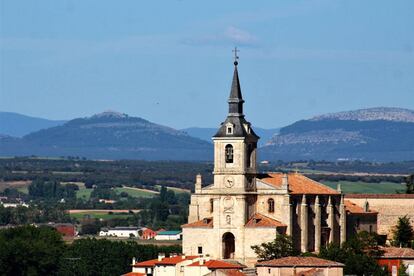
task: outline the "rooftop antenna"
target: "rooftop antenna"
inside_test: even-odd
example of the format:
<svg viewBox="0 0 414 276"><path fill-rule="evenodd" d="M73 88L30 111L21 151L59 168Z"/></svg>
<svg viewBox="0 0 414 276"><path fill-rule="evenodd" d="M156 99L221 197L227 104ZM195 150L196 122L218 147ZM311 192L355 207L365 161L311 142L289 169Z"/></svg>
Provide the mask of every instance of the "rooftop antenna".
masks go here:
<svg viewBox="0 0 414 276"><path fill-rule="evenodd" d="M238 47L235 47L234 50L231 51L234 53L234 65L238 66L236 65L238 65L238 61L239 57L237 53L241 51L236 48Z"/></svg>

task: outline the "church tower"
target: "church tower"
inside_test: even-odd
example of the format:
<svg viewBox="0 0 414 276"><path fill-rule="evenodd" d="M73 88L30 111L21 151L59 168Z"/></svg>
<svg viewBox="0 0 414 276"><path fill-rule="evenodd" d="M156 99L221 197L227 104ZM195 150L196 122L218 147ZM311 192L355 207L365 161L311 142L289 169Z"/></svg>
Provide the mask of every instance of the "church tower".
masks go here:
<svg viewBox="0 0 414 276"><path fill-rule="evenodd" d="M255 183L254 178L257 172L256 162L257 146L258 137L253 130L250 123L246 120L243 111L243 101L238 73L238 65L237 58L234 63L234 71L230 94L228 101L229 108L227 118L221 125L217 133L213 136L214 148L214 185L218 188L225 189L229 193L242 193L246 191L255 191Z"/></svg>

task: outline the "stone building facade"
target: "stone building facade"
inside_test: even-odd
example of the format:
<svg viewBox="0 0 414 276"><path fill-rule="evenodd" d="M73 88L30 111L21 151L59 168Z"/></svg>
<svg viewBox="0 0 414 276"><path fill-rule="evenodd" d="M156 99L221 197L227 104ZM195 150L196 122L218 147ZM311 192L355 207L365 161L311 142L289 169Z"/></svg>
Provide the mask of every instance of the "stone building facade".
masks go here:
<svg viewBox="0 0 414 276"><path fill-rule="evenodd" d="M303 252L318 252L321 247L331 242L339 244L346 240L346 220L347 214L344 198L341 193L297 173L278 173L260 174L257 170L257 142L259 138L245 117L243 111L243 100L239 81L237 63L236 61L229 100L229 111L226 120L222 123L213 139L214 145L214 183L204 187L200 174L196 177L195 192L192 196L189 211L188 224L183 225L183 253L188 255L207 254L216 259L233 259L250 266L258 260L251 246L274 240L277 235L285 233L292 236L295 247Z"/></svg>

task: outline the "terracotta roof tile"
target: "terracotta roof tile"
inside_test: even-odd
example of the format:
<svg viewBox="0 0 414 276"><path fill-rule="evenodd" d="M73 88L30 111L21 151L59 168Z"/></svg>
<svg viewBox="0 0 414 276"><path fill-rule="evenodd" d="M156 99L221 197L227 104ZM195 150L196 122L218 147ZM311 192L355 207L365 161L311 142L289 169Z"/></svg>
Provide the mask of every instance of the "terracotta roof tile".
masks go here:
<svg viewBox="0 0 414 276"><path fill-rule="evenodd" d="M363 208L352 202L348 200L344 200L346 211L347 211L354 214L366 214L370 215L374 214L378 214L379 213L373 210L369 210L368 212L365 212Z"/></svg>
<svg viewBox="0 0 414 276"><path fill-rule="evenodd" d="M348 198L352 199L353 198L358 198L374 199L372 198L381 199L391 199L395 198L402 199L414 199L414 194L346 194L345 197Z"/></svg>
<svg viewBox="0 0 414 276"><path fill-rule="evenodd" d="M127 273L120 276L145 276L145 273L131 272Z"/></svg>
<svg viewBox="0 0 414 276"><path fill-rule="evenodd" d="M337 195L341 194L337 191L298 173L289 173L288 178L289 190L291 194L314 194L333 195ZM283 173L271 173L269 174L259 175L258 179L263 182L269 184L278 188L281 188L282 182Z"/></svg>
<svg viewBox="0 0 414 276"><path fill-rule="evenodd" d="M182 225L181 227L184 228L188 228L192 227L195 228L200 227L204 227L213 228L213 218L211 217L209 218L205 218L201 220L194 222Z"/></svg>
<svg viewBox="0 0 414 276"><path fill-rule="evenodd" d="M190 260L192 260L199 257L197 256L176 256L174 257L164 258L160 261L158 261L154 264L157 265L175 265L183 261Z"/></svg>
<svg viewBox="0 0 414 276"><path fill-rule="evenodd" d="M384 252L382 256L378 258L384 258L403 259L414 259L414 249L408 248L388 247L380 247L380 250Z"/></svg>
<svg viewBox="0 0 414 276"><path fill-rule="evenodd" d="M219 260L208 260L210 261L206 261L201 265L199 261L197 261L189 265L190 266L204 266L210 269L241 269L245 267L243 265L237 264L227 262Z"/></svg>
<svg viewBox="0 0 414 276"><path fill-rule="evenodd" d="M253 215L245 225L247 227L286 227L288 226L284 224L277 220L270 218L258 213L257 213Z"/></svg>
<svg viewBox="0 0 414 276"><path fill-rule="evenodd" d="M155 263L159 260L157 259L151 259L153 260L149 260L137 263L134 264L133 267L151 267L155 266Z"/></svg>
<svg viewBox="0 0 414 276"><path fill-rule="evenodd" d="M314 257L285 257L283 258L275 259L267 261L257 263L256 266L275 267L290 267L294 266L299 267L342 267L345 265L344 264L328 260L318 258Z"/></svg>

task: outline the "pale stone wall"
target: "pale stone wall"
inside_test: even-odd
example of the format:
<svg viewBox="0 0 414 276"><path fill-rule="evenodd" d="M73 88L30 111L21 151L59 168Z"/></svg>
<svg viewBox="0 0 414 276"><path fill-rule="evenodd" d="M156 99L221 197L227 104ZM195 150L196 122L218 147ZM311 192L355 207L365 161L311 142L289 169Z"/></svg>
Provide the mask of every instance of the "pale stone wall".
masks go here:
<svg viewBox="0 0 414 276"><path fill-rule="evenodd" d="M221 236L219 235L219 231L213 228L183 228L183 244L182 242L183 250L184 255L198 255L198 246L202 246L203 250L203 255L209 254L212 259L221 259Z"/></svg>
<svg viewBox="0 0 414 276"><path fill-rule="evenodd" d="M304 272L309 270L313 268L314 267L302 267L294 268L274 267L257 267L257 275L260 276L288 276L297 275L301 272ZM316 268L322 270L321 274L316 274L322 276L343 276L343 268ZM269 272L270 269L270 274Z"/></svg>
<svg viewBox="0 0 414 276"><path fill-rule="evenodd" d="M245 261L244 263L248 266L253 266L257 261L257 257L253 250L250 246L259 245L268 242L272 241L276 238L277 232L275 228L253 227L251 228L245 228L245 244L244 249L245 257Z"/></svg>
<svg viewBox="0 0 414 276"><path fill-rule="evenodd" d="M386 195L381 196L377 194L378 198L364 198L359 195L354 197L351 195L347 195L346 198L350 200L359 206L364 207L365 201L367 200L369 204L369 208L379 212L378 217L378 226L377 224L379 234L386 235L390 238L392 237L392 229L397 223L399 217L406 215L410 218L412 224L414 227L414 198L395 198L398 194L391 198Z"/></svg>
<svg viewBox="0 0 414 276"><path fill-rule="evenodd" d="M287 224L288 223L283 221L285 217L287 210L285 210L284 201L284 195L280 194L275 194L271 195L259 195L256 207L257 212L266 216ZM268 212L268 201L271 197L273 199L275 204L275 208L273 213Z"/></svg>

